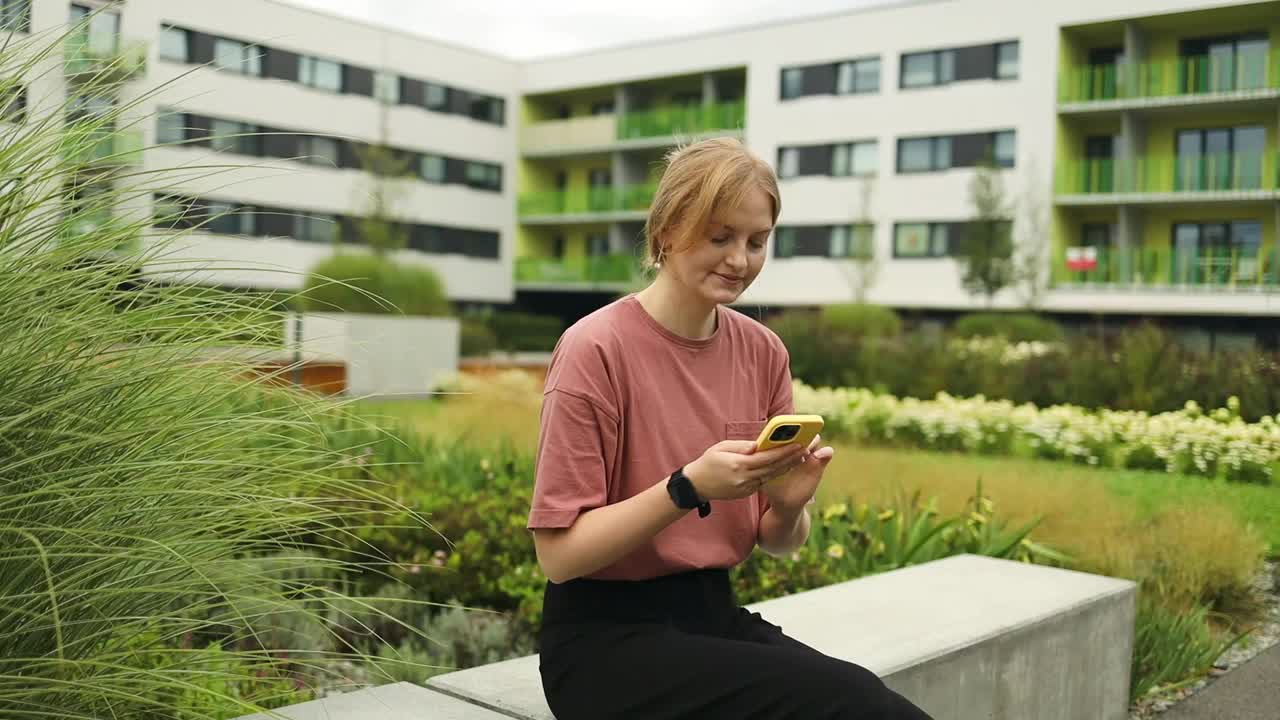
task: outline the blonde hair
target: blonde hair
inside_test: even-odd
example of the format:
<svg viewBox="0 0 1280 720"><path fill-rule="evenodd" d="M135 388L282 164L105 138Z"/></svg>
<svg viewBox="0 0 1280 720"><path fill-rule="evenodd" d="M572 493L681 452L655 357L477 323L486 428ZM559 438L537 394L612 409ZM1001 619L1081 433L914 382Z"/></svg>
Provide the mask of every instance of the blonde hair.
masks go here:
<svg viewBox="0 0 1280 720"><path fill-rule="evenodd" d="M725 137L708 139L671 151L666 157L666 165L650 207L645 229L647 247L646 264L652 268L660 265L664 256L684 252L693 246L712 220L717 208L736 208L749 191L763 189L773 201L772 219L775 223L782 207L775 173L771 166L753 153L740 140ZM664 249L662 238L672 231L678 232L670 247Z"/></svg>

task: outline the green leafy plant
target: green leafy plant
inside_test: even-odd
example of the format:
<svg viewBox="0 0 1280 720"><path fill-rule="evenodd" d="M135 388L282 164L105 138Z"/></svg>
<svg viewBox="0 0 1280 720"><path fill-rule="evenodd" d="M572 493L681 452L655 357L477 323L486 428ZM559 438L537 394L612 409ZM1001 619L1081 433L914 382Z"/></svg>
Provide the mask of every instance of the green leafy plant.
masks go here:
<svg viewBox="0 0 1280 720"><path fill-rule="evenodd" d="M328 581L360 569L342 558L352 537L346 525L363 520L342 509L352 503L383 510L392 504L371 484L341 472L345 457L331 448L313 418L330 410L323 399L259 387L244 364L215 352L227 344L260 342L268 348L274 319L259 300L206 292L189 284L187 267L169 260L168 236L155 233L148 213L133 213L131 203L148 202L166 176L130 171L137 153L119 138L145 119L133 116L143 99L88 115L61 108L0 126L0 178L22 178L0 189L0 440L0 717L116 718L121 719L229 717L298 698L296 683L326 674L331 655L273 644L279 618L287 616L321 621L345 596ZM29 83L55 58L62 39L39 34L25 40L8 39L0 54L0 78ZM268 567L259 560L266 554L289 559ZM293 567L282 579L279 563Z"/></svg>
<svg viewBox="0 0 1280 720"><path fill-rule="evenodd" d="M398 263L383 255L356 253L338 253L320 262L309 271L304 288L296 303L305 311L419 315L429 316L450 314L450 307L438 274L428 267Z"/></svg>

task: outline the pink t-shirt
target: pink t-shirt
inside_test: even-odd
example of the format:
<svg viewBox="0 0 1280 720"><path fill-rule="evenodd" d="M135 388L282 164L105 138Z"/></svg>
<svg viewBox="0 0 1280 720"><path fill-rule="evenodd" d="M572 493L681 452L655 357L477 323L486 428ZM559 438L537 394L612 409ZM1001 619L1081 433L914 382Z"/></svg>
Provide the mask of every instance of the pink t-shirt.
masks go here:
<svg viewBox="0 0 1280 720"><path fill-rule="evenodd" d="M776 335L760 323L730 308L718 307L717 329L710 338L696 340L679 337L655 321L632 294L583 318L563 334L554 351L545 384L529 528L569 528L582 512L627 499L658 483L665 483L672 472L698 458L707 448L725 439L755 440L769 416L793 412L788 353ZM621 560L588 576L593 579L640 580L692 569L732 567L745 559L756 545L759 520L768 507L763 492L741 500L712 502L712 513L704 519L693 510Z"/></svg>

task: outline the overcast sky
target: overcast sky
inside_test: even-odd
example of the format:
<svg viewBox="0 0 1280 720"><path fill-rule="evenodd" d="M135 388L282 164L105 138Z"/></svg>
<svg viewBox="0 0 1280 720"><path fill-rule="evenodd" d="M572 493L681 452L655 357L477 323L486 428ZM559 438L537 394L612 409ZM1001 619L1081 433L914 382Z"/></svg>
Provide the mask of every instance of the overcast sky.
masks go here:
<svg viewBox="0 0 1280 720"><path fill-rule="evenodd" d="M884 4L887 0L283 0L292 4L382 24L521 60L563 54L654 39L828 13L841 10Z"/></svg>

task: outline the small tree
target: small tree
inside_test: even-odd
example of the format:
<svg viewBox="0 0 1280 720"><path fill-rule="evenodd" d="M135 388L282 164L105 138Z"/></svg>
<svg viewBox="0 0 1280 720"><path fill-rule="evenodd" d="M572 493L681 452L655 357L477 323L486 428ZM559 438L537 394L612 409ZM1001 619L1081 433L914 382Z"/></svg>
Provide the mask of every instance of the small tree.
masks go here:
<svg viewBox="0 0 1280 720"><path fill-rule="evenodd" d="M382 255L405 247L408 239L405 225L395 220L393 209L397 201L403 193L403 186L399 181L409 173L409 162L387 144L387 135L386 107L381 107L380 135L377 141L357 151L362 167L370 179L366 214L355 222L347 242L367 245L375 254Z"/></svg>
<svg viewBox="0 0 1280 720"><path fill-rule="evenodd" d="M858 206L853 233L850 239L851 246L849 259L840 264L856 303L865 303L867 294L878 278L880 267L880 260L876 255L874 249L874 227L870 209L875 181L871 176L862 180L859 191Z"/></svg>
<svg viewBox="0 0 1280 720"><path fill-rule="evenodd" d="M1023 304L1028 310L1037 308L1047 290L1049 277L1047 264L1049 256L1048 209L1044 194L1043 186L1039 182L1034 161L1028 161L1026 168L1026 181L1020 204L1021 215L1016 234L1014 270L1016 288Z"/></svg>
<svg viewBox="0 0 1280 720"><path fill-rule="evenodd" d="M1014 280L1013 244L1006 199L1000 170L989 158L978 166L970 188L970 195L975 211L975 217L968 227L960 247L959 255L963 286L971 295L982 295L988 308L993 304L994 297Z"/></svg>

